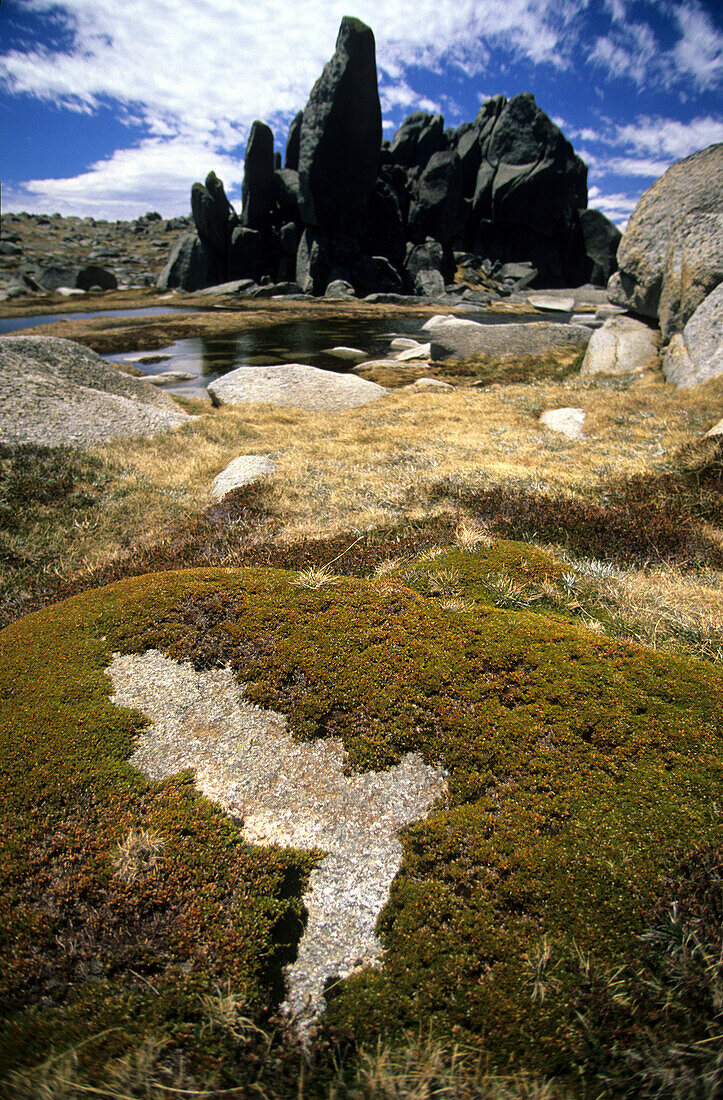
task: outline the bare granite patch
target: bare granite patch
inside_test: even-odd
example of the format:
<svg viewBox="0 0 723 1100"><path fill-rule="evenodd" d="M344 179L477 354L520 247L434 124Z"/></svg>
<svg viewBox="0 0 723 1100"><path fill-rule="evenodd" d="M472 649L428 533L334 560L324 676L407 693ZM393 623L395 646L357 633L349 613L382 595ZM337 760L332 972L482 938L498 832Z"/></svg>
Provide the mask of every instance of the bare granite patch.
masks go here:
<svg viewBox="0 0 723 1100"><path fill-rule="evenodd" d="M228 668L199 672L151 650L141 655L115 656L108 670L115 688L112 703L141 710L153 722L139 738L130 762L151 778L161 780L186 769L194 769L196 787L239 821L247 842L319 850L325 854L312 874L305 900L309 919L294 963L286 968L288 991L285 1007L301 1035L325 1007L324 990L328 982L347 976L360 967L379 964L383 949L374 928L401 862L402 846L397 833L405 825L424 816L448 787L444 770L426 765L418 753L407 753L400 764L382 772L343 775L344 751L339 738L299 743L289 735L283 715L255 707L244 700L243 691Z"/></svg>

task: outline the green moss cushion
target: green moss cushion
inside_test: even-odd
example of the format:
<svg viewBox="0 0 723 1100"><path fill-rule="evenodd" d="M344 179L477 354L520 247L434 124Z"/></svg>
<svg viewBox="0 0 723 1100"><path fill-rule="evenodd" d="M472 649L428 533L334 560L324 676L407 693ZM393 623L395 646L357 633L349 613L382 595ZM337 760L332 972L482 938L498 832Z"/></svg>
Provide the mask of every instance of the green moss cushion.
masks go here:
<svg viewBox="0 0 723 1100"><path fill-rule="evenodd" d="M156 1028L210 1066L222 1055L204 1030L198 1000L223 983L241 992L250 1018L261 1021L283 998L282 966L292 958L304 923L301 895L315 858L308 853L245 845L234 823L196 792L188 774L153 784L126 763L145 717L111 705L107 667L113 654L156 649L200 668L231 664L254 703L286 713L295 736L341 736L351 769L383 769L412 749L450 771L449 802L404 831L404 861L379 925L386 949L384 968L355 975L330 994L327 1019L364 1038L434 1021L441 1031L484 1045L496 1063L561 1068L580 1037L571 1008L572 974L561 960L542 996L539 943L552 943L562 960L573 945L611 964L635 957L643 916L659 895L661 871L684 850L721 839L714 804L721 794L721 673L711 666L608 641L549 615L499 610L486 601L485 577L494 569L537 580L558 576L561 567L547 556L503 542L490 550L464 552L375 579L338 578L316 588L301 586L297 574L276 570L199 570L143 576L79 596L15 623L0 634L0 750L5 787L2 808L0 985L7 1021L1 1037L6 1062L31 1063L55 1047L101 1031L111 1052ZM131 878L117 874L117 849L134 829L162 838L160 854ZM411 588L414 578L434 569L454 582L465 599L455 606Z"/></svg>

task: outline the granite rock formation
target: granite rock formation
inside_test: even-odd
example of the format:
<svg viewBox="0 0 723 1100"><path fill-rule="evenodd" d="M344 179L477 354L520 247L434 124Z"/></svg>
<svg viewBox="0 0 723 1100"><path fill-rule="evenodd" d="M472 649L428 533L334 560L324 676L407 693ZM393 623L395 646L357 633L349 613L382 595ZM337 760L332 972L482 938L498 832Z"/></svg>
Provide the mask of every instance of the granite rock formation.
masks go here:
<svg viewBox="0 0 723 1100"><path fill-rule="evenodd" d="M330 284L348 283L359 296L373 292L442 295L455 274L455 252L467 255L467 266L492 272L507 264L527 264L537 285L570 286L593 280L604 285L614 270L619 231L599 212L587 209L587 168L560 131L526 91L508 100L499 94L482 105L475 120L445 131L443 117L418 111L406 118L391 141L383 141L373 32L356 18L342 19L334 54L313 88L304 111L296 115L289 130L282 169L271 130L259 120L253 123L246 151L242 214L238 218L214 173L192 188L192 206L200 247L186 243L163 273L160 286L196 289L202 279L297 282L308 294L323 295Z"/></svg>

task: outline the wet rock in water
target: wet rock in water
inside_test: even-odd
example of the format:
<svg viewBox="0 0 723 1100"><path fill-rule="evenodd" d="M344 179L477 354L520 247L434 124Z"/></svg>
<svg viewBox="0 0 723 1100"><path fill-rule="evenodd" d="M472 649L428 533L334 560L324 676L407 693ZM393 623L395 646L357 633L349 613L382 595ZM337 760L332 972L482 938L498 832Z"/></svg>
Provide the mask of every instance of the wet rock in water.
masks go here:
<svg viewBox="0 0 723 1100"><path fill-rule="evenodd" d="M663 369L667 380L680 388L687 388L723 375L723 282L712 293L708 295L688 321L682 333L673 336L663 358Z"/></svg>
<svg viewBox="0 0 723 1100"><path fill-rule="evenodd" d="M214 405L260 403L294 407L314 411L325 410L336 411L364 405L381 397L387 392L384 388L350 374L338 374L302 364L293 363L280 366L262 367L240 367L217 379L207 387Z"/></svg>
<svg viewBox="0 0 723 1100"><path fill-rule="evenodd" d="M617 257L620 271L612 276L608 288L611 301L659 322L664 339L681 332L703 300L723 279L723 142L700 151L674 164L642 195L631 216L619 247Z"/></svg>
<svg viewBox="0 0 723 1100"><path fill-rule="evenodd" d="M652 328L639 320L626 316L607 319L601 328L592 333L581 370L582 377L600 373L625 375L638 373L659 367L660 363L659 344L659 334Z"/></svg>
<svg viewBox="0 0 723 1100"><path fill-rule="evenodd" d="M591 340L591 332L588 328L551 322L496 324L491 325L455 318L446 318L431 329L431 356L433 360L451 358L464 358L478 354L502 356L509 355L526 355L557 351L574 346L578 347L586 345Z"/></svg>
<svg viewBox="0 0 723 1100"><path fill-rule="evenodd" d="M276 464L269 455L242 455L233 460L214 478L211 489L211 495L216 500L221 500L229 493L238 488L255 483L274 472Z"/></svg>
<svg viewBox="0 0 723 1100"><path fill-rule="evenodd" d="M382 136L381 109L378 94L374 36L370 28L356 18L344 17L341 23L334 55L315 84L303 113L300 137L299 169L300 209L304 224L359 237L364 233L367 204L376 180Z"/></svg>

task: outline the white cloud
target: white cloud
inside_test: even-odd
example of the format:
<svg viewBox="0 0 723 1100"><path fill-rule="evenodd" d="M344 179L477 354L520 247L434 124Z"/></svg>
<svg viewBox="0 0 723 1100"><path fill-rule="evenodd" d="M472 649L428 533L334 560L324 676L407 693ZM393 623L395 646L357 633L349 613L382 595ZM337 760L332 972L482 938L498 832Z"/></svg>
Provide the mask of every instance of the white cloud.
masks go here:
<svg viewBox="0 0 723 1100"><path fill-rule="evenodd" d="M692 153L717 142L723 142L723 119L710 116L694 118L685 121L657 116L641 116L633 123L615 127L616 143L630 148L639 153L652 155L665 160L667 165Z"/></svg>
<svg viewBox="0 0 723 1100"><path fill-rule="evenodd" d="M589 53L590 60L607 71L610 76L628 78L641 88L656 85L668 88L678 85L699 90L710 90L717 86L723 77L723 35L697 0L660 3L659 6L677 27L680 37L668 51L662 47L648 23L632 21L623 0L606 0L606 8L613 21L609 33L598 37Z"/></svg>
<svg viewBox="0 0 723 1100"><path fill-rule="evenodd" d="M190 183L203 179L211 169L223 179L227 193L233 202L235 190L239 195L243 174L243 161L234 160L212 146L180 139L169 142L153 137L132 148L115 152L111 157L91 165L88 171L70 179L37 179L28 181L14 192L2 194L5 210L40 210L117 219L131 219L150 209L155 209L165 217L187 212L190 207Z"/></svg>
<svg viewBox="0 0 723 1100"><path fill-rule="evenodd" d="M680 6L675 12L675 16L683 35L672 51L672 60L678 74L683 77L689 77L698 88L707 89L715 87L723 76L723 34L714 25L708 14L695 3L688 3Z"/></svg>

